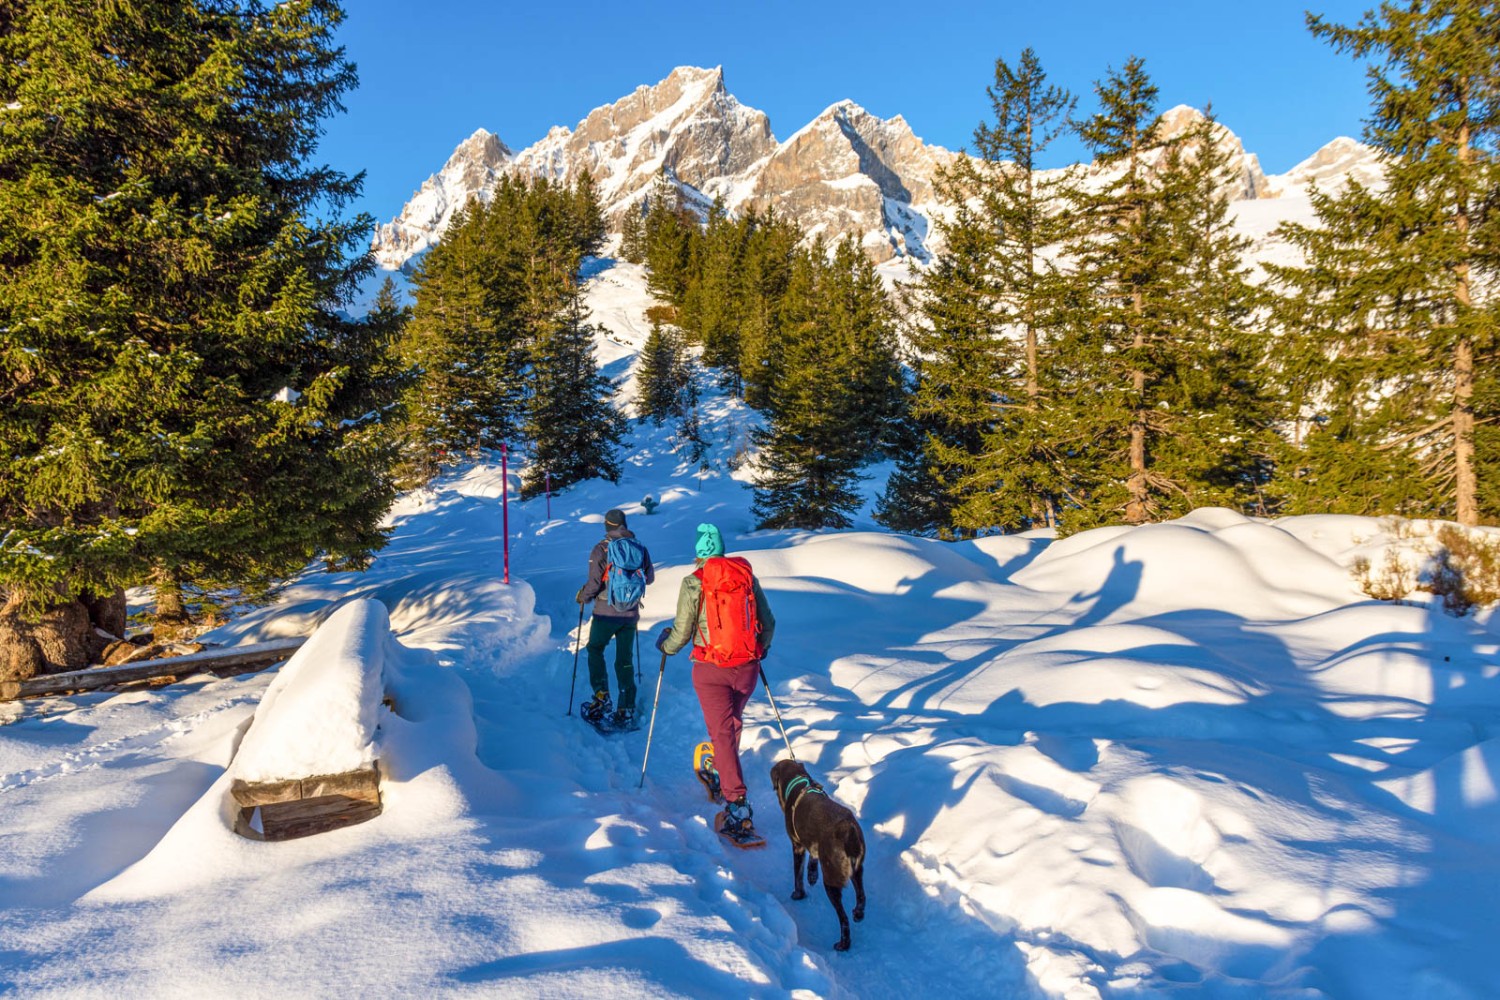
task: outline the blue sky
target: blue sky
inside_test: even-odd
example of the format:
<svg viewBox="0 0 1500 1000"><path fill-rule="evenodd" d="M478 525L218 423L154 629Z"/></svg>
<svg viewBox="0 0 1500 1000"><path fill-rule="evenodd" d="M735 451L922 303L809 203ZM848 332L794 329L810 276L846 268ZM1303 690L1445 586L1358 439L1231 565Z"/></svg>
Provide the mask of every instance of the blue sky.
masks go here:
<svg viewBox="0 0 1500 1000"><path fill-rule="evenodd" d="M1013 62L1024 47L1033 46L1052 80L1080 95L1080 108L1092 107L1092 83L1133 54L1141 56L1161 93L1161 107L1212 102L1215 111L1272 173L1286 170L1339 134L1358 136L1367 110L1364 67L1309 36L1302 15L1308 7L1344 24L1356 21L1372 0L1238 4L1211 0L1048 0L955 3L726 2L500 3L451 0L345 0L349 16L340 38L359 69L361 88L346 99L347 113L328 122L321 158L345 171L367 170L364 199L356 206L383 221L395 215L417 186L476 128L486 127L517 151L541 138L552 125L573 126L592 109L665 77L675 65L724 66L727 88L743 103L768 113L775 135L784 139L830 104L847 97L884 118L902 114L924 141L958 149L988 112L986 92L997 56ZM1077 148L1059 147L1053 164L1081 158Z"/></svg>

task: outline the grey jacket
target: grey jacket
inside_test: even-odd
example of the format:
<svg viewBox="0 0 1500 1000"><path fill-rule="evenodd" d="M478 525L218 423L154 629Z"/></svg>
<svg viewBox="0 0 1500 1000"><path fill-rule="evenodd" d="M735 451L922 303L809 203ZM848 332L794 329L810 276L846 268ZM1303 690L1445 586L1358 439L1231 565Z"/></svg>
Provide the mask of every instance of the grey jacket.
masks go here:
<svg viewBox="0 0 1500 1000"><path fill-rule="evenodd" d="M630 620L639 620L639 610L621 611L609 605L604 577L606 567L608 544L610 540L621 537L636 538L627 527L609 528L604 537L591 550L589 563L588 580L580 592L583 602L594 601L592 612L594 617ZM649 554L642 545L644 555L642 568L647 585L654 583L654 570Z"/></svg>

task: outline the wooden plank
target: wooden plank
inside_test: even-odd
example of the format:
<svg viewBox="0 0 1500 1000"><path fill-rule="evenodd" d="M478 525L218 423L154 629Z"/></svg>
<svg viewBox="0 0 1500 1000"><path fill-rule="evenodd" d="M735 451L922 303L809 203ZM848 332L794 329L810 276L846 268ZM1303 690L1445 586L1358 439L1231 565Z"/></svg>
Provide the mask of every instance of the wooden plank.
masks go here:
<svg viewBox="0 0 1500 1000"><path fill-rule="evenodd" d="M305 778L301 781L303 798L310 798L334 795L342 795L349 798L376 803L380 803L379 784L379 770L374 766L336 775Z"/></svg>
<svg viewBox="0 0 1500 1000"><path fill-rule="evenodd" d="M241 807L248 807L303 799L301 778L272 782L247 782L241 779L235 779L231 785L231 795Z"/></svg>
<svg viewBox="0 0 1500 1000"><path fill-rule="evenodd" d="M338 795L330 795L302 799L298 801L259 806L261 825L265 841L279 841L299 838L333 830L367 821L379 815L383 811L380 803Z"/></svg>
<svg viewBox="0 0 1500 1000"><path fill-rule="evenodd" d="M249 782L236 778L231 785L231 794L241 807L250 807L337 795L379 804L379 770L374 764L369 767L338 774L265 782Z"/></svg>
<svg viewBox="0 0 1500 1000"><path fill-rule="evenodd" d="M21 682L0 684L0 701L74 691L97 689L130 682L170 676L182 677L201 672L241 673L259 669L287 659L307 641L302 637L219 649L212 649L186 655L132 663L115 667L107 667L38 676Z"/></svg>

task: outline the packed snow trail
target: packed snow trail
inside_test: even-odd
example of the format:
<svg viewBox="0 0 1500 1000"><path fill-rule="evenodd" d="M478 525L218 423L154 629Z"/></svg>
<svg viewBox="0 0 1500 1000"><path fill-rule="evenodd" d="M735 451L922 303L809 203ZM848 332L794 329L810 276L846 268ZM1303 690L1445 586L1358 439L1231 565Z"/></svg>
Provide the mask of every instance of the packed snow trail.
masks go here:
<svg viewBox="0 0 1500 1000"><path fill-rule="evenodd" d="M1155 527L1100 529L1059 542L1019 536L949 544L876 532L752 532L747 493L723 467L744 441L753 416L713 395L703 406L716 464L702 482L671 453L668 430L638 424L622 485L590 484L512 508L512 583L502 584L499 469L474 465L398 501L391 544L365 574L305 575L278 602L219 630L220 642L305 633L351 596L381 599L402 644L437 655L441 668L415 657L392 675L398 710L382 726L386 813L367 824L300 841L260 845L228 835L213 791L271 674L0 705L0 989L38 996L443 995L1160 997L1483 997L1500 995L1489 931L1499 916L1500 623L1493 612L1457 620L1426 604L1375 603L1358 591L1352 566L1420 543L1372 518L1309 517L1266 523L1211 509ZM819 891L793 904L789 852L766 772L785 747L761 690L748 708L743 760L766 850L747 854L720 843L689 757L703 730L684 654L668 661L646 788L637 790L646 732L603 740L585 725L567 708L578 588L605 509L622 506L660 569L643 608L648 633L671 615L698 521L711 519L753 564L779 620L768 672L799 759L860 817L867 839L869 909L846 956L831 952L837 922ZM642 331L640 271L621 265L593 284L595 316L618 333L598 346L611 377L626 378ZM642 703L648 708L659 660L643 632ZM637 504L648 492L663 500L651 518Z"/></svg>

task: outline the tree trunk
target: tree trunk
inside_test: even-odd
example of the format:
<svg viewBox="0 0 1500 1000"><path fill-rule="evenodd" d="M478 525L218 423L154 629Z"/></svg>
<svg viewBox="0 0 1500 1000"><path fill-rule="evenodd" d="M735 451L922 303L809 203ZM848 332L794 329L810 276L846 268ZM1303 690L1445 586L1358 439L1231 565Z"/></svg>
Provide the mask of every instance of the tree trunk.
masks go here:
<svg viewBox="0 0 1500 1000"><path fill-rule="evenodd" d="M1454 441L1456 518L1461 525L1474 526L1478 524L1478 485L1475 465L1473 392L1474 388L1473 342L1467 334L1460 334L1454 348L1454 401L1453 424ZM1464 257L1455 271L1455 296L1461 321L1472 306L1470 283L1470 212L1466 187L1460 192L1455 224L1463 243ZM1472 157L1469 126L1466 119L1460 130L1458 156L1461 171L1467 170ZM1467 87L1460 94L1461 106L1467 112Z"/></svg>
<svg viewBox="0 0 1500 1000"><path fill-rule="evenodd" d="M158 570L155 575L154 584L156 599L156 609L154 617L154 633L157 638L162 639L178 637L191 630L192 621L184 602L181 582L166 570Z"/></svg>
<svg viewBox="0 0 1500 1000"><path fill-rule="evenodd" d="M1454 349L1454 371L1455 377L1453 422L1455 471L1456 518L1459 523L1468 526L1476 526L1479 520L1477 481L1474 438L1475 418L1472 402L1474 383L1473 345L1468 337L1460 337Z"/></svg>
<svg viewBox="0 0 1500 1000"><path fill-rule="evenodd" d="M1146 435L1147 429L1147 414L1144 408L1146 377L1145 372L1138 368L1131 372L1132 384L1136 399L1136 405L1129 428L1129 455L1130 473L1127 483L1130 497L1125 510L1125 521L1132 525L1145 523L1149 518ZM1141 293L1137 290L1133 294L1133 310L1139 323L1143 310ZM1144 345L1144 336L1138 325L1132 344L1138 353Z"/></svg>

